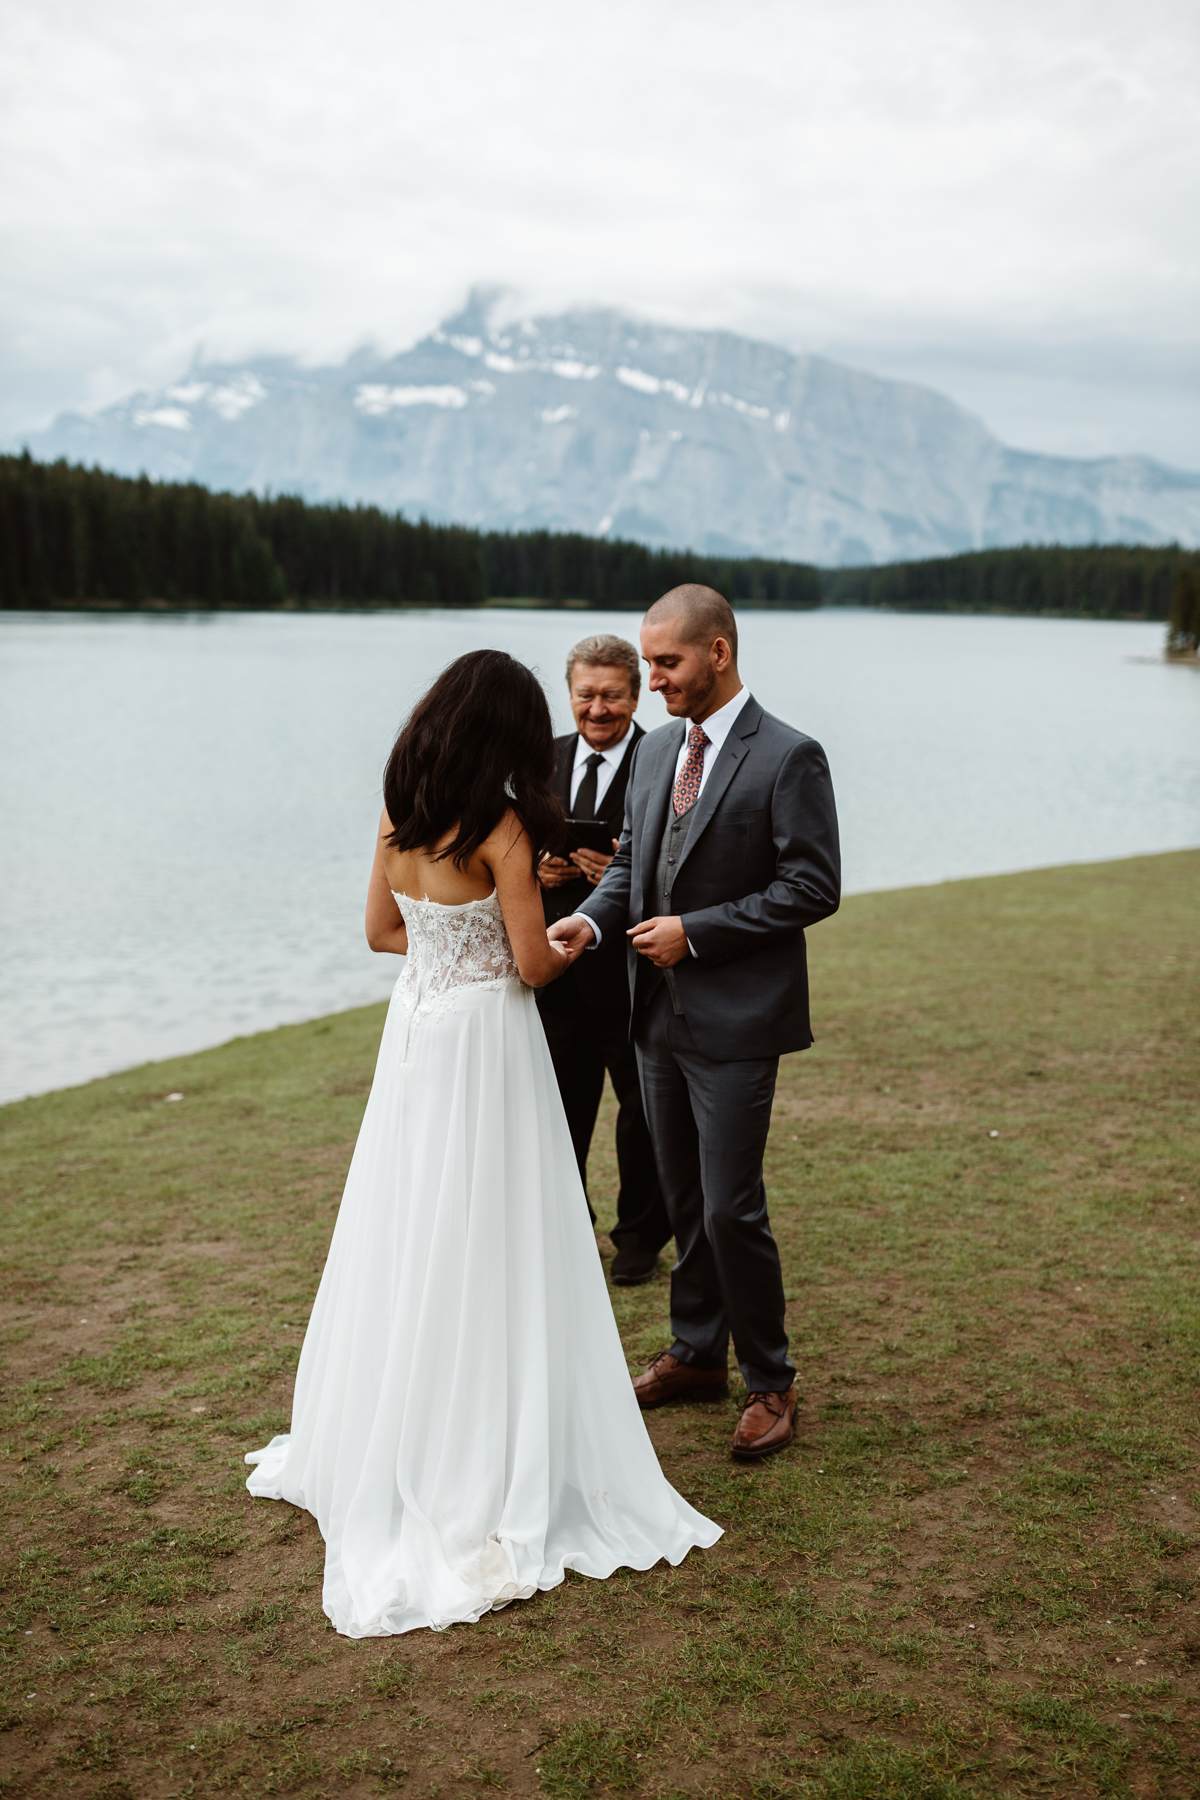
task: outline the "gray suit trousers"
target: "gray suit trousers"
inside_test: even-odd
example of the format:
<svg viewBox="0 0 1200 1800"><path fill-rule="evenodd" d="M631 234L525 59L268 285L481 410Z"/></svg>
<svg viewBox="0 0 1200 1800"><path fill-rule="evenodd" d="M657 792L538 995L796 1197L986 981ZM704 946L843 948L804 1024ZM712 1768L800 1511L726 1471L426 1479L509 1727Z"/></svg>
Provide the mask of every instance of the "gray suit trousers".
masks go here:
<svg viewBox="0 0 1200 1800"><path fill-rule="evenodd" d="M684 1016L673 1011L665 982L659 982L636 1026L635 1039L645 1111L678 1257L671 1275L672 1354L694 1367L726 1367L730 1335L745 1384L750 1391L786 1391L796 1373L788 1357L783 1283L778 1250L770 1230L762 1168L778 1066L778 1057L719 1062L699 1052Z"/></svg>

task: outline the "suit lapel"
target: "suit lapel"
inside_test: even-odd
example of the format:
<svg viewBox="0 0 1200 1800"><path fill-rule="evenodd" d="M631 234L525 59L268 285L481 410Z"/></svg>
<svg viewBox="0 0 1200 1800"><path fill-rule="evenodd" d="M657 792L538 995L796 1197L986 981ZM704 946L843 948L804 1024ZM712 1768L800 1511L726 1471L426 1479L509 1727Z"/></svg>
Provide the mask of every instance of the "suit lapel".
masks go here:
<svg viewBox="0 0 1200 1800"><path fill-rule="evenodd" d="M735 720L708 776L695 806L689 831L676 868L676 877L705 829L749 750L746 740L756 731L762 716L762 709L751 695Z"/></svg>
<svg viewBox="0 0 1200 1800"><path fill-rule="evenodd" d="M649 780L645 813L639 837L643 865L641 871L643 900L654 911L653 886L662 835L665 827L670 797L674 782L674 770L686 728L681 722L678 732L664 733L659 766Z"/></svg>
<svg viewBox="0 0 1200 1800"><path fill-rule="evenodd" d="M558 773L559 793L565 814L570 815L571 790L573 770L578 741L578 734L572 734L558 741Z"/></svg>
<svg viewBox="0 0 1200 1800"><path fill-rule="evenodd" d="M622 760L614 774L599 809L599 815L614 833L619 837L624 820L626 796L632 759L637 742L645 733L635 722Z"/></svg>

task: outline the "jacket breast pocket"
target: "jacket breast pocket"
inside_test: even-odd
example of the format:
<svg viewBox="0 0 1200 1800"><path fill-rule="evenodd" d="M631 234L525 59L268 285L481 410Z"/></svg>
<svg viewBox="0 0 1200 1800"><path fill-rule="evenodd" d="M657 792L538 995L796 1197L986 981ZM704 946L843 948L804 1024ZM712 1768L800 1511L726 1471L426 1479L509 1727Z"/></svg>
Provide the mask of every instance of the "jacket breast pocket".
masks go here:
<svg viewBox="0 0 1200 1800"><path fill-rule="evenodd" d="M757 836L769 837L770 829L769 814L762 808L735 808L728 811L723 810L717 814L714 823L719 823L721 831L748 841Z"/></svg>
<svg viewBox="0 0 1200 1800"><path fill-rule="evenodd" d="M773 862L774 855L769 814L765 809L734 808L727 812L723 810L714 817L711 838L711 853L719 864L722 881L729 879L733 869L738 869L740 879L750 887L758 885Z"/></svg>

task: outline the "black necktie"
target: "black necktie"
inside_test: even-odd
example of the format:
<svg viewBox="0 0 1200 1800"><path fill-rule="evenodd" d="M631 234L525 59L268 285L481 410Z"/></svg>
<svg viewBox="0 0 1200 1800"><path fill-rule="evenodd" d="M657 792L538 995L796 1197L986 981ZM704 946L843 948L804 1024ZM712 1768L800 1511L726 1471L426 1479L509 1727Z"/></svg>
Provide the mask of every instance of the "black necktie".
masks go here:
<svg viewBox="0 0 1200 1800"><path fill-rule="evenodd" d="M605 759L602 753L594 752L588 756L585 767L585 771L573 804L573 817L590 820L596 817L598 770Z"/></svg>

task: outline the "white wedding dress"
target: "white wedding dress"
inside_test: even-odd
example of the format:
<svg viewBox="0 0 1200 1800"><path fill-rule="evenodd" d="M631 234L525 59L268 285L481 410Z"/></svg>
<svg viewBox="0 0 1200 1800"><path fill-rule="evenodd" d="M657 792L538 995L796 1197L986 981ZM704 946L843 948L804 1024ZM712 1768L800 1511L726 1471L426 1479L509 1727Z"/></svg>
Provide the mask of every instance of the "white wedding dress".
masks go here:
<svg viewBox="0 0 1200 1800"><path fill-rule="evenodd" d="M410 947L387 1013L373 1082L299 1362L289 1434L246 1456L251 1494L289 1501L315 1515L326 1542L323 1608L338 1631L354 1638L449 1626L559 1584L567 1568L602 1579L619 1567L645 1568L715 1542L722 1532L673 1491L661 1470L632 1390L533 993L518 977L496 896L456 906L399 895Z"/></svg>

